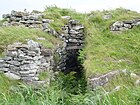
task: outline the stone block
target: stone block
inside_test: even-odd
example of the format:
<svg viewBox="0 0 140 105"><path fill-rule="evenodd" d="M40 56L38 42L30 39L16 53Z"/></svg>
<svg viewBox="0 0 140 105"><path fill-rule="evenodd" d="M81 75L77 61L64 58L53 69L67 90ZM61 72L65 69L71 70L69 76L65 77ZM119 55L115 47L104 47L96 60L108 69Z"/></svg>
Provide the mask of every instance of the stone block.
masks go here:
<svg viewBox="0 0 140 105"><path fill-rule="evenodd" d="M38 81L40 79L37 77L21 77L22 80L27 81Z"/></svg>
<svg viewBox="0 0 140 105"><path fill-rule="evenodd" d="M17 51L8 51L6 54L7 56L12 57L17 57L18 54Z"/></svg>
<svg viewBox="0 0 140 105"><path fill-rule="evenodd" d="M114 22L112 26L117 27L123 27L124 23L121 21L116 21L115 24Z"/></svg>
<svg viewBox="0 0 140 105"><path fill-rule="evenodd" d="M124 24L124 27L127 28L131 29L132 27L132 25L128 24Z"/></svg>
<svg viewBox="0 0 140 105"><path fill-rule="evenodd" d="M4 14L3 13L2 18L6 19L7 18L11 18L11 14Z"/></svg>
<svg viewBox="0 0 140 105"><path fill-rule="evenodd" d="M69 16L62 16L61 18L63 19L70 20L72 18Z"/></svg>
<svg viewBox="0 0 140 105"><path fill-rule="evenodd" d="M9 72L4 73L6 77L7 77L12 80L20 80L22 78L20 76L15 74L8 71Z"/></svg>
<svg viewBox="0 0 140 105"><path fill-rule="evenodd" d="M8 72L9 70L9 68L0 68L0 71L4 72Z"/></svg>
<svg viewBox="0 0 140 105"><path fill-rule="evenodd" d="M10 65L4 62L5 63L0 63L0 68L8 68Z"/></svg>
<svg viewBox="0 0 140 105"><path fill-rule="evenodd" d="M46 19L42 19L42 22L45 23L50 23L54 20Z"/></svg>

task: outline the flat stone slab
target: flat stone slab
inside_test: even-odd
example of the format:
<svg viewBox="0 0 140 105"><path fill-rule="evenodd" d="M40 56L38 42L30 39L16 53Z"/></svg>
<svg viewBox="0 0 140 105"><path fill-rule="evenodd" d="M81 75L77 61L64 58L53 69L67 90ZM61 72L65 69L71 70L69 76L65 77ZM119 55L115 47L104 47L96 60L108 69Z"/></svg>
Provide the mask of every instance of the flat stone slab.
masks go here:
<svg viewBox="0 0 140 105"><path fill-rule="evenodd" d="M15 74L8 71L9 72L4 73L6 77L7 77L12 80L20 80L22 78L20 76Z"/></svg>

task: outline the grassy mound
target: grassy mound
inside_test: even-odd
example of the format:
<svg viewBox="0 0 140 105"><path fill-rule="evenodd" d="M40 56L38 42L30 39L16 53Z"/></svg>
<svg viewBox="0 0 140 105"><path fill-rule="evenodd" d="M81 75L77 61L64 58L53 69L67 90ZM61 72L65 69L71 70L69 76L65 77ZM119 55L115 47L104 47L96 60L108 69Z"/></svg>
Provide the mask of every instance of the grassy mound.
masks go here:
<svg viewBox="0 0 140 105"><path fill-rule="evenodd" d="M140 60L139 53L140 49L139 47L140 27L134 27L133 29L121 32L110 32L109 28L112 23L117 21L120 20L127 20L136 18L140 17L140 14L135 12L119 8L119 9L114 10L110 11L97 12L93 12L89 14L88 13L87 19L88 25L86 22L86 29L87 27L86 34L86 39L87 43L84 50L86 55L86 58L84 64L85 69L86 67L87 72L87 76L94 75L92 74L104 73L113 70L127 69L129 70L138 72L139 70L139 58ZM102 17L102 16L107 13L110 13L112 16L112 18L108 20L104 20Z"/></svg>

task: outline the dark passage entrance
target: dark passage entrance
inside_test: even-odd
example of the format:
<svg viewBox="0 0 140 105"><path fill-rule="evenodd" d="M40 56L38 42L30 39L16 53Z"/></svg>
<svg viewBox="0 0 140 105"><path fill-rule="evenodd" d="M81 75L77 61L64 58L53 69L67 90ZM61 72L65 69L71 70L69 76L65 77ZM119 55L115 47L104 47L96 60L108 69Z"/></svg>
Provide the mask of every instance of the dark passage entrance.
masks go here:
<svg viewBox="0 0 140 105"><path fill-rule="evenodd" d="M66 68L64 69L67 69L63 72L66 73L75 72L75 76L78 78L80 78L83 74L84 71L82 70L84 69L81 63L80 59L78 59L79 55L79 49L76 49L72 50L68 50L67 53L66 64Z"/></svg>
<svg viewBox="0 0 140 105"><path fill-rule="evenodd" d="M71 87L70 91L73 90L72 93L73 93L77 94L78 90L80 90L84 92L86 87L86 81L84 71L84 69L79 58L80 52L82 49L84 45L84 26L79 23L79 21L75 20L70 20L67 25L66 25L62 28L65 34L64 33L63 38L61 35L61 39L62 38L64 42L62 48L59 49L60 61L57 68L62 71L66 76L66 74L68 75L72 73L73 72L75 72L73 76L76 77L71 79L71 78L72 77L66 78L70 80L64 80L63 84L64 83L65 84L64 87L68 86L69 89Z"/></svg>
<svg viewBox="0 0 140 105"><path fill-rule="evenodd" d="M58 65L58 69L65 73L66 74L72 72L76 72L76 77L80 77L81 76L83 72L83 68L80 60L78 59L80 54L79 53L80 49L81 51L84 45L84 27L79 21L75 20L70 20L67 25L65 25L62 29L64 33L65 34L62 34L60 38L64 41L63 44L62 48L59 49L60 61Z"/></svg>

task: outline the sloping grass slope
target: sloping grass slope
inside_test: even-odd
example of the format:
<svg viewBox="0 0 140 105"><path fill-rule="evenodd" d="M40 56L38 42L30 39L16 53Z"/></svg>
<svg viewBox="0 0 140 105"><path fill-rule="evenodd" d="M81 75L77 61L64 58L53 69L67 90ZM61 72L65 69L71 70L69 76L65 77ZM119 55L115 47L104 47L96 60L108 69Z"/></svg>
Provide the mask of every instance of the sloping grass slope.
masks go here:
<svg viewBox="0 0 140 105"><path fill-rule="evenodd" d="M59 40L54 37L53 36L41 31L42 30L30 29L22 27L0 27L0 54L4 53L3 52L9 44L13 44L15 42L21 42L26 43L28 39L29 40L33 40L38 42L44 46L44 47L51 48L55 47L59 42L60 44L60 40ZM45 40L38 40L38 38L45 38Z"/></svg>
<svg viewBox="0 0 140 105"><path fill-rule="evenodd" d="M88 25L86 22L86 29L87 27L86 34L86 42L87 42L84 50L85 52L86 58L84 63L84 67L85 67L87 72L87 76L94 75L92 74L104 73L113 70L127 69L131 71L138 72L139 72L139 68L140 58L139 54L140 50L140 46L139 48L140 43L139 38L140 40L140 26L134 28L130 30L119 32L111 32L109 29L110 25L114 22L122 20L129 20L133 19L138 18L140 17L140 14L135 12L119 8L113 11L93 12L90 14L88 14L87 19ZM105 14L106 14L109 13L112 15L112 18L108 20L105 20L101 17Z"/></svg>

